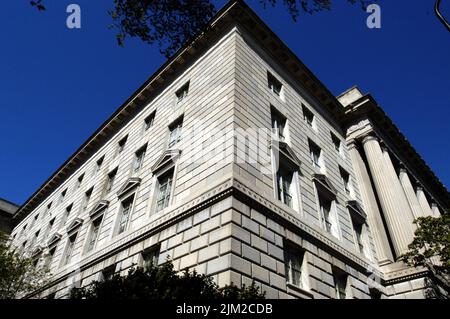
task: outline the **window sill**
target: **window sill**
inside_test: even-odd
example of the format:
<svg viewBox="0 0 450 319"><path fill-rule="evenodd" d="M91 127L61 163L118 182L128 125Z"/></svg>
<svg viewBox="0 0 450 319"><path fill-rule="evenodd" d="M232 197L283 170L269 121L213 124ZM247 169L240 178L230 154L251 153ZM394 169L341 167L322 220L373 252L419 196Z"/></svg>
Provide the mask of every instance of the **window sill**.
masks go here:
<svg viewBox="0 0 450 319"><path fill-rule="evenodd" d="M287 292L296 296L303 299L314 299L314 298L313 294L308 291L304 289L289 283L286 283L287 291Z"/></svg>

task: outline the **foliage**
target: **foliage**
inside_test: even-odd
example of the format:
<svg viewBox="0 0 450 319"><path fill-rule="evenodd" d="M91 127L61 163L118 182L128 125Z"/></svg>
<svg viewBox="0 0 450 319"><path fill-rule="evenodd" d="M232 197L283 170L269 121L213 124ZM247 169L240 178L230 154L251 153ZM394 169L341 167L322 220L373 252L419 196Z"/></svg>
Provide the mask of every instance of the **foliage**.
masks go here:
<svg viewBox="0 0 450 319"><path fill-rule="evenodd" d="M239 288L233 285L220 288L213 281L211 277L196 272L185 271L181 274L176 272L171 262L168 262L160 266L151 265L147 270L139 267L131 269L125 277L117 274L102 281L95 281L90 286L79 288L72 288L70 298L75 299L127 300L130 299L176 299L188 300L247 299L263 299L265 294L260 292L258 287L253 284L248 287Z"/></svg>
<svg viewBox="0 0 450 319"><path fill-rule="evenodd" d="M439 256L441 265L435 267L440 271L449 274L450 272L450 216L447 214L437 218L427 216L429 217L421 217L414 221L418 227L415 233L415 237L413 241L409 246L409 251L403 256L403 260L409 264L415 266L425 266L433 256Z"/></svg>
<svg viewBox="0 0 450 319"><path fill-rule="evenodd" d="M40 268L35 267L32 258L26 257L20 253L16 252L10 244L6 235L0 232L0 299L11 299L20 297L36 290L44 284L45 279L47 272Z"/></svg>
<svg viewBox="0 0 450 319"><path fill-rule="evenodd" d="M450 291L450 218L448 213L436 218L431 216L418 218L414 222L418 227L415 232L415 236L412 242L408 247L409 251L402 256L403 261L412 266L421 267L428 267L432 278L426 281L429 288L428 297L433 298L437 298L442 294L442 290L447 291L443 294L447 296Z"/></svg>

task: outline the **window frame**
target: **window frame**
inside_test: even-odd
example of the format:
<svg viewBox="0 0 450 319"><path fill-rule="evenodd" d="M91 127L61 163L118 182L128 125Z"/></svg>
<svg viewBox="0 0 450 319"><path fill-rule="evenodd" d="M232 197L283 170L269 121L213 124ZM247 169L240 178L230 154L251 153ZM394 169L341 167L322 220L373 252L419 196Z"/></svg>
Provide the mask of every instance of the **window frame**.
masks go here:
<svg viewBox="0 0 450 319"><path fill-rule="evenodd" d="M157 187L155 201L155 213L159 213L171 205L172 196L174 183L174 177L175 173L173 167L160 174L157 178ZM162 182L162 178L165 185L164 194L161 190ZM159 209L159 202L163 199L163 206ZM163 194L164 198L160 198L161 194ZM167 178L167 181L164 180Z"/></svg>
<svg viewBox="0 0 450 319"><path fill-rule="evenodd" d="M178 104L182 102L188 97L189 93L189 91L190 81L188 81L180 87L175 93L176 99L177 97L177 101L176 103Z"/></svg>
<svg viewBox="0 0 450 319"><path fill-rule="evenodd" d="M89 204L93 194L94 188L95 187L92 187L88 189L84 194L82 206L82 212L87 211Z"/></svg>
<svg viewBox="0 0 450 319"><path fill-rule="evenodd" d="M107 174L106 187L106 189L105 187L107 193L111 192L115 184L115 180L117 176L118 171L118 167L116 167Z"/></svg>
<svg viewBox="0 0 450 319"><path fill-rule="evenodd" d="M133 169L132 167L133 173L135 173L139 172L143 165L147 149L147 144L145 144L145 145L139 148L135 153L135 155L133 163Z"/></svg>
<svg viewBox="0 0 450 319"><path fill-rule="evenodd" d="M125 149L127 143L128 137L128 135L126 135L120 139L117 144L117 154L122 154Z"/></svg>
<svg viewBox="0 0 450 319"><path fill-rule="evenodd" d="M267 81L268 87L272 93L279 97L280 98L282 98L283 86L282 82L275 77L271 72L267 71Z"/></svg>
<svg viewBox="0 0 450 319"><path fill-rule="evenodd" d="M84 173L82 173L77 179L77 183L76 187L77 189L80 188L84 178Z"/></svg>
<svg viewBox="0 0 450 319"><path fill-rule="evenodd" d="M309 139L308 140L309 149L310 155L310 159L313 166L314 167L320 170L324 169L323 156L323 151L321 147L316 144L316 143ZM318 151L318 155L316 157L315 151Z"/></svg>
<svg viewBox="0 0 450 319"><path fill-rule="evenodd" d="M341 140L337 135L332 132L330 132L331 137L332 141L333 147L341 156L342 154L342 148L343 144ZM337 146L336 144L337 142Z"/></svg>
<svg viewBox="0 0 450 319"><path fill-rule="evenodd" d="M101 171L102 165L105 159L105 155L101 156L96 162L95 171L94 170L94 175L100 172Z"/></svg>
<svg viewBox="0 0 450 319"><path fill-rule="evenodd" d="M148 131L154 124L155 119L156 115L156 110L153 110L144 120L144 131Z"/></svg>
<svg viewBox="0 0 450 319"><path fill-rule="evenodd" d="M305 254L306 254L305 250L292 243L285 243L284 258L285 273L286 283L297 288L304 289L306 288L303 278L304 276L304 266ZM298 266L297 263L295 265L297 269L292 268L292 259L293 255L298 263ZM293 274L293 270L298 275L294 277ZM296 279L298 282L296 283Z"/></svg>
<svg viewBox="0 0 450 319"><path fill-rule="evenodd" d="M84 251L87 253L94 251L96 247L100 233L103 222L103 214L101 214L92 219L92 220L90 224L89 229L88 235L86 239L86 243ZM93 240L94 233L95 235L94 239ZM94 232L95 229L95 234Z"/></svg>
<svg viewBox="0 0 450 319"><path fill-rule="evenodd" d="M348 275L343 271L337 269L333 269L333 277L335 293L336 295L336 299L348 299L349 295L347 291L348 289Z"/></svg>
<svg viewBox="0 0 450 319"><path fill-rule="evenodd" d="M116 236L125 233L129 228L130 223L134 208L136 197L136 193L134 192L121 199L120 202L119 213L118 215L116 227L115 232L114 232ZM124 211L127 207L128 211L126 217L127 215L123 228L123 230L121 225L123 224L122 220L124 215ZM125 206L125 204L127 204L130 206Z"/></svg>
<svg viewBox="0 0 450 319"><path fill-rule="evenodd" d="M158 244L142 251L141 256L141 260L142 260L141 264L143 271L147 271L152 264L158 265L159 258L160 252L160 245ZM147 257L151 257L150 263Z"/></svg>
<svg viewBox="0 0 450 319"><path fill-rule="evenodd" d="M65 266L68 265L73 257L73 255L77 238L78 238L78 232L73 232L75 233L69 234L64 252L64 254L62 256L61 266Z"/></svg>
<svg viewBox="0 0 450 319"><path fill-rule="evenodd" d="M343 188L345 192L348 196L351 196L352 192L351 183L351 177L349 173L343 168L340 166L339 165L339 170L341 182L342 182Z"/></svg>
<svg viewBox="0 0 450 319"><path fill-rule="evenodd" d="M180 142L182 137L182 132L183 126L184 116L181 116L175 120L168 126L169 130L169 137L167 145L168 148L171 148Z"/></svg>
<svg viewBox="0 0 450 319"><path fill-rule="evenodd" d="M303 119L308 126L314 129L316 128L316 117L314 113L307 107L302 102L302 107Z"/></svg>
<svg viewBox="0 0 450 319"><path fill-rule="evenodd" d="M287 122L287 117L283 115L280 111L278 111L275 107L271 106L271 123L272 135L276 137L276 139L283 142L287 140L288 131Z"/></svg>

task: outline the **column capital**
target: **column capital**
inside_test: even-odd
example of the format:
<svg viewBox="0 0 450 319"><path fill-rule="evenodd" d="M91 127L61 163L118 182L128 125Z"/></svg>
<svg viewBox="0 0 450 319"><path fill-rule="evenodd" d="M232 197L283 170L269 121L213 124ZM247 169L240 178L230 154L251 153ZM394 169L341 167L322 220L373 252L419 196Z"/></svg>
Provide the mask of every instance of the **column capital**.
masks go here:
<svg viewBox="0 0 450 319"><path fill-rule="evenodd" d="M358 149L357 141L355 139L351 139L353 140L347 141L347 146L349 150L352 149Z"/></svg>
<svg viewBox="0 0 450 319"><path fill-rule="evenodd" d="M362 138L362 143L365 144L367 142L371 141L375 141L379 142L379 138L377 136L373 134L369 134Z"/></svg>
<svg viewBox="0 0 450 319"><path fill-rule="evenodd" d="M416 185L416 191L424 191L424 188L422 186L418 185L417 187Z"/></svg>
<svg viewBox="0 0 450 319"><path fill-rule="evenodd" d="M407 174L409 172L405 169L407 168L401 167L399 169L399 173L403 173Z"/></svg>

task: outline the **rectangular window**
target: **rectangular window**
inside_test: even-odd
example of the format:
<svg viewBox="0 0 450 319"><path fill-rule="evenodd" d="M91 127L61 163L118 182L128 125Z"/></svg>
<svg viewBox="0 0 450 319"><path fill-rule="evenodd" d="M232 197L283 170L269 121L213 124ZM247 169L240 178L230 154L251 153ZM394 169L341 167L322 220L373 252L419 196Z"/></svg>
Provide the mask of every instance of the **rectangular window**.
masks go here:
<svg viewBox="0 0 450 319"><path fill-rule="evenodd" d="M144 123L144 127L145 131L146 131L153 126L153 125L155 118L156 111L153 111L150 115L145 118Z"/></svg>
<svg viewBox="0 0 450 319"><path fill-rule="evenodd" d="M80 175L77 180L77 186L76 186L77 188L81 187L82 182L84 178L84 173Z"/></svg>
<svg viewBox="0 0 450 319"><path fill-rule="evenodd" d="M313 113L303 105L302 106L303 116L304 120L309 126L314 127L314 120L315 118Z"/></svg>
<svg viewBox="0 0 450 319"><path fill-rule="evenodd" d="M23 253L24 253L27 245L27 241L24 241L21 248L20 252Z"/></svg>
<svg viewBox="0 0 450 319"><path fill-rule="evenodd" d="M64 227L70 215L70 213L72 209L73 204L69 204L71 205L67 206L62 216L60 224L60 227Z"/></svg>
<svg viewBox="0 0 450 319"><path fill-rule="evenodd" d="M319 196L319 203L320 215L322 222L327 232L332 233L332 221L330 217L330 214L332 205L332 201L327 199L320 195Z"/></svg>
<svg viewBox="0 0 450 319"><path fill-rule="evenodd" d="M19 236L20 237L23 235L27 228L27 224L25 224L22 229Z"/></svg>
<svg viewBox="0 0 450 319"><path fill-rule="evenodd" d="M39 213L37 213L34 217L30 226L30 229L32 229L39 217Z"/></svg>
<svg viewBox="0 0 450 319"><path fill-rule="evenodd" d="M356 243L358 247L359 252L364 255L364 244L362 238L362 230L363 226L361 223L357 223L356 221L352 219L353 228L355 233L356 241Z"/></svg>
<svg viewBox="0 0 450 319"><path fill-rule="evenodd" d="M152 265L158 265L159 253L159 251L160 247L158 246L156 247L151 249L147 251L142 253L143 263L143 267L144 271L146 271L150 269Z"/></svg>
<svg viewBox="0 0 450 319"><path fill-rule="evenodd" d="M33 247L35 243L36 243L39 236L40 230L36 231L34 235L30 244L30 247Z"/></svg>
<svg viewBox="0 0 450 319"><path fill-rule="evenodd" d="M59 203L62 203L64 201L67 191L67 187L66 189L62 191L60 196L59 199Z"/></svg>
<svg viewBox="0 0 450 319"><path fill-rule="evenodd" d="M83 209L83 211L87 210L88 206L89 203L92 195L93 189L93 187L91 188L87 191L85 193L82 209Z"/></svg>
<svg viewBox="0 0 450 319"><path fill-rule="evenodd" d="M50 220L45 233L44 240L47 239L51 232L56 218L55 216L54 218Z"/></svg>
<svg viewBox="0 0 450 319"><path fill-rule="evenodd" d="M332 142L334 147L336 151L340 153L341 151L341 141L335 134L331 133Z"/></svg>
<svg viewBox="0 0 450 319"><path fill-rule="evenodd" d="M334 283L335 285L336 299L346 299L347 278L346 274L340 271L333 271Z"/></svg>
<svg viewBox="0 0 450 319"><path fill-rule="evenodd" d="M304 255L303 251L297 248L293 247L289 245L286 245L285 256L285 270L287 282L292 285L298 287L302 287L301 281L302 267Z"/></svg>
<svg viewBox="0 0 450 319"><path fill-rule="evenodd" d="M181 116L181 118L175 121L169 128L170 132L169 139L168 147L172 147L173 146L180 141L181 137L181 133L183 124L183 119Z"/></svg>
<svg viewBox="0 0 450 319"><path fill-rule="evenodd" d="M268 81L268 86L270 90L278 96L282 95L281 94L282 86L281 82L274 77L270 72L267 73Z"/></svg>
<svg viewBox="0 0 450 319"><path fill-rule="evenodd" d="M273 134L279 139L277 140L284 141L285 139L285 134L286 118L282 114L272 107L271 110L271 114L272 128Z"/></svg>
<svg viewBox="0 0 450 319"><path fill-rule="evenodd" d="M115 180L117 174L118 168L116 168L109 173L108 172L107 183L106 190L109 192L113 188Z"/></svg>
<svg viewBox="0 0 450 319"><path fill-rule="evenodd" d="M98 217L100 218L95 219L92 223L90 232L86 249L87 253L88 252L92 251L95 247L98 237L102 220L102 217Z"/></svg>
<svg viewBox="0 0 450 319"><path fill-rule="evenodd" d="M114 277L115 273L116 265L112 265L107 267L102 271L102 279L103 281L107 280L111 280Z"/></svg>
<svg viewBox="0 0 450 319"><path fill-rule="evenodd" d="M76 240L77 234L75 234L69 237L65 253L63 259L63 265L67 265L70 261L72 257Z"/></svg>
<svg viewBox="0 0 450 319"><path fill-rule="evenodd" d="M316 144L309 140L309 143L310 155L313 166L319 168L321 167L321 154L322 152L319 146L316 145Z"/></svg>
<svg viewBox="0 0 450 319"><path fill-rule="evenodd" d="M146 146L140 148L135 154L135 158L133 167L133 171L136 172L140 170L141 166L142 166L146 151L147 145L144 145Z"/></svg>
<svg viewBox="0 0 450 319"><path fill-rule="evenodd" d="M132 210L132 208L134 197L133 195L122 202L120 215L118 224L118 228L117 233L120 234L124 232L127 228L130 217Z"/></svg>
<svg viewBox="0 0 450 319"><path fill-rule="evenodd" d="M118 142L118 154L120 154L125 148L126 143L127 141L128 135L127 135Z"/></svg>
<svg viewBox="0 0 450 319"><path fill-rule="evenodd" d="M46 209L45 214L49 213L50 210L52 206L52 202L51 202L47 205Z"/></svg>
<svg viewBox="0 0 450 319"><path fill-rule="evenodd" d="M345 191L348 194L350 194L350 175L341 167L339 167L340 174L342 183Z"/></svg>
<svg viewBox="0 0 450 319"><path fill-rule="evenodd" d="M289 172L283 170L279 170L277 173L277 178L278 196L278 200L282 201L285 204L292 208L293 208L292 198L291 183L293 178L293 174Z"/></svg>
<svg viewBox="0 0 450 319"><path fill-rule="evenodd" d="M97 160L96 164L95 173L98 173L101 169L104 159L104 156L101 157L101 158Z"/></svg>
<svg viewBox="0 0 450 319"><path fill-rule="evenodd" d="M177 101L177 103L179 103L185 99L187 97L189 89L189 82L188 82L182 86L176 93Z"/></svg>
<svg viewBox="0 0 450 319"><path fill-rule="evenodd" d="M158 178L158 192L156 206L156 212L158 212L169 206L170 201L171 193L173 178L173 169L171 169L171 170L162 176Z"/></svg>
<svg viewBox="0 0 450 319"><path fill-rule="evenodd" d="M51 248L50 249L46 257L45 258L44 263L44 267L48 269L50 266L53 260L53 258L55 255L56 250L56 246L55 246Z"/></svg>

